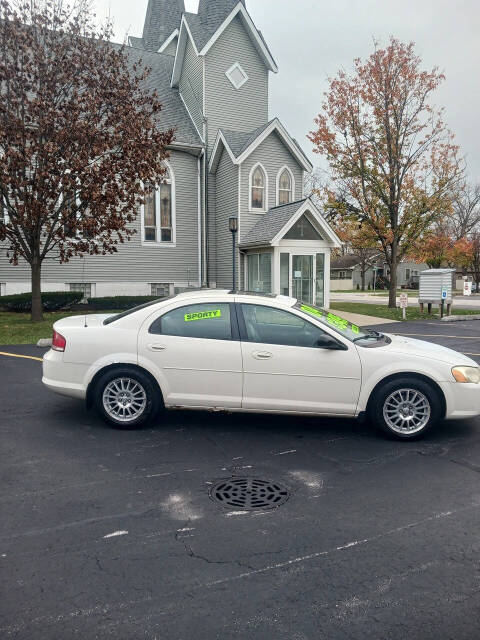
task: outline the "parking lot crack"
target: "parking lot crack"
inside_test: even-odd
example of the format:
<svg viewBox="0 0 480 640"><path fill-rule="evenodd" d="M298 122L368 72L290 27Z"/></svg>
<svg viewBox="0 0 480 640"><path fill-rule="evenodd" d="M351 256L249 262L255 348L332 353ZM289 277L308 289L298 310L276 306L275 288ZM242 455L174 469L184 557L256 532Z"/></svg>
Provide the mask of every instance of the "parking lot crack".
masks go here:
<svg viewBox="0 0 480 640"><path fill-rule="evenodd" d="M183 542L184 547L186 552L189 557L200 560L212 565L235 565L241 568L252 570L256 569L252 566L239 560L213 560L207 557L194 552L190 545L185 542Z"/></svg>

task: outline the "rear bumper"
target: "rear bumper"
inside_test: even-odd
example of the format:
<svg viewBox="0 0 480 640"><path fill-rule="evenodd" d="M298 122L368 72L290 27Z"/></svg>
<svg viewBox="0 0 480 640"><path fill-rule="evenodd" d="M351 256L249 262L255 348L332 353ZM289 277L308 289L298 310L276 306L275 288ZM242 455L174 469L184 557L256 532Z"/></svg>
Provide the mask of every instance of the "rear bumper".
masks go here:
<svg viewBox="0 0 480 640"><path fill-rule="evenodd" d="M466 419L478 416L480 415L480 385L476 384L462 384L454 382L447 382L442 385L445 394L447 407L446 415L446 419Z"/></svg>
<svg viewBox="0 0 480 640"><path fill-rule="evenodd" d="M86 387L84 383L86 368L84 365L75 365L63 362L63 353L50 350L44 355L43 362L43 372L42 383L49 389L57 394L80 399L86 399Z"/></svg>

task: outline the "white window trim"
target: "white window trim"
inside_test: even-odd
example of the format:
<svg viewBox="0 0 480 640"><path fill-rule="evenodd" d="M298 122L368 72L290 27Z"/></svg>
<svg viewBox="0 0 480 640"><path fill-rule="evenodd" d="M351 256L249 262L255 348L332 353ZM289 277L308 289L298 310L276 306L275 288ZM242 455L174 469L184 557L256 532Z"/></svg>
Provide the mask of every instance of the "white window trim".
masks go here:
<svg viewBox="0 0 480 640"><path fill-rule="evenodd" d="M284 165L284 166L280 168L277 174L276 181L276 206L279 206L280 202L279 203L280 197L279 199L280 191L280 178L282 174L285 170L289 173L291 180L291 198L290 202L295 202L295 181L293 173L288 166Z"/></svg>
<svg viewBox="0 0 480 640"><path fill-rule="evenodd" d="M250 213L255 213L264 214L268 209L268 201L269 187L268 174L265 168L262 163L258 162L259 163L254 164L250 171L249 178L248 209ZM255 171L259 166L264 173L265 179L264 194L265 192L264 203L264 208L252 208L252 187L253 175Z"/></svg>
<svg viewBox="0 0 480 640"><path fill-rule="evenodd" d="M143 247L147 247L156 248L160 247L165 248L176 248L176 186L175 175L170 163L164 160L164 163L169 172L171 185L172 211L172 242L164 242L158 241L154 242L145 240L144 211L144 204L141 205L141 243ZM161 238L160 201L160 191L157 187L155 191L156 205L158 214L156 223L157 233L157 238Z"/></svg>
<svg viewBox="0 0 480 640"><path fill-rule="evenodd" d="M237 60L225 73L226 77L235 89L238 90L249 80L249 77L238 61ZM242 75L243 73L244 79L237 85L230 74L235 70L239 70Z"/></svg>
<svg viewBox="0 0 480 640"><path fill-rule="evenodd" d="M71 287L75 285L90 285L90 297L95 299L96 295L96 283L90 282L81 282L75 281L77 282L70 282L66 284L66 290L70 292L75 291Z"/></svg>

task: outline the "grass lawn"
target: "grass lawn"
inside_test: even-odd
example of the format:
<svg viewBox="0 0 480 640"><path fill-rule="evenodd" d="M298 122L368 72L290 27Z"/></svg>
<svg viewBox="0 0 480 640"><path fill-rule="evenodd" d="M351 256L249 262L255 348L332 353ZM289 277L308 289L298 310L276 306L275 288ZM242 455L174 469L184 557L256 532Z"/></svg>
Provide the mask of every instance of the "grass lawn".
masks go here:
<svg viewBox="0 0 480 640"><path fill-rule="evenodd" d="M358 314L402 321L402 309L391 309L387 306L364 303L346 302L332 302L330 306L331 309L341 312L341 311ZM430 317L426 312L422 315L418 307L411 307L406 310L406 319L411 320L426 319L431 318L438 313L438 309L434 309L434 313ZM465 310L453 309L453 315L470 315L479 314L478 310Z"/></svg>
<svg viewBox="0 0 480 640"><path fill-rule="evenodd" d="M44 321L40 323L32 323L30 320L30 314L24 313L0 312L0 345L29 344L36 344L40 338L51 338L53 323L60 319L65 317L82 315L80 311L70 312L60 312L44 313ZM100 312L96 311L93 313L115 313L113 312Z"/></svg>

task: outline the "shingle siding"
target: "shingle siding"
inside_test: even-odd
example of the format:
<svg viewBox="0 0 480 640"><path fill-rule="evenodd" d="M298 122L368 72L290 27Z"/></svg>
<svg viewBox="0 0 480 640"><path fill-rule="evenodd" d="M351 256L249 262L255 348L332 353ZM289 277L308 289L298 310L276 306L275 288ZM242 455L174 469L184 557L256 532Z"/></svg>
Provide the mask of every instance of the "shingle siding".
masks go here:
<svg viewBox="0 0 480 640"><path fill-rule="evenodd" d="M118 253L113 255L87 256L83 258L74 258L69 262L62 265L52 260L45 261L42 271L43 290L48 289L48 283L95 282L126 282L191 283L196 287L198 282L198 201L197 160L194 156L180 152L172 152L169 162L174 174L176 191L176 247L142 246L141 239L141 221L140 210L133 226L137 232L128 243L118 246ZM24 263L17 266L9 265L4 251L0 251L0 282L15 282L30 281L30 268Z"/></svg>
<svg viewBox="0 0 480 640"><path fill-rule="evenodd" d="M241 236L243 237L258 223L260 213L249 213L249 201L250 197L249 184L250 173L253 166L260 162L263 166L268 176L268 208L276 207L276 185L277 175L282 166L287 166L293 174L295 183L292 201L299 200L302 196L303 169L284 144L276 132L272 132L259 146L241 165Z"/></svg>
<svg viewBox="0 0 480 640"><path fill-rule="evenodd" d="M209 150L213 147L219 127L234 131L250 131L268 122L268 71L258 54L239 18L236 16L205 56L205 114L208 120L208 134ZM225 74L235 62L239 63L250 79L239 90L235 89Z"/></svg>
<svg viewBox="0 0 480 640"><path fill-rule="evenodd" d="M216 277L217 287L228 288L232 286L232 237L229 228L229 217L236 215L238 208L238 167L233 164L227 152L224 151L220 160L216 176Z"/></svg>
<svg viewBox="0 0 480 640"><path fill-rule="evenodd" d="M186 46L185 55L179 86L179 90L181 95L198 131L203 135L203 61L196 54L190 38L188 38Z"/></svg>

